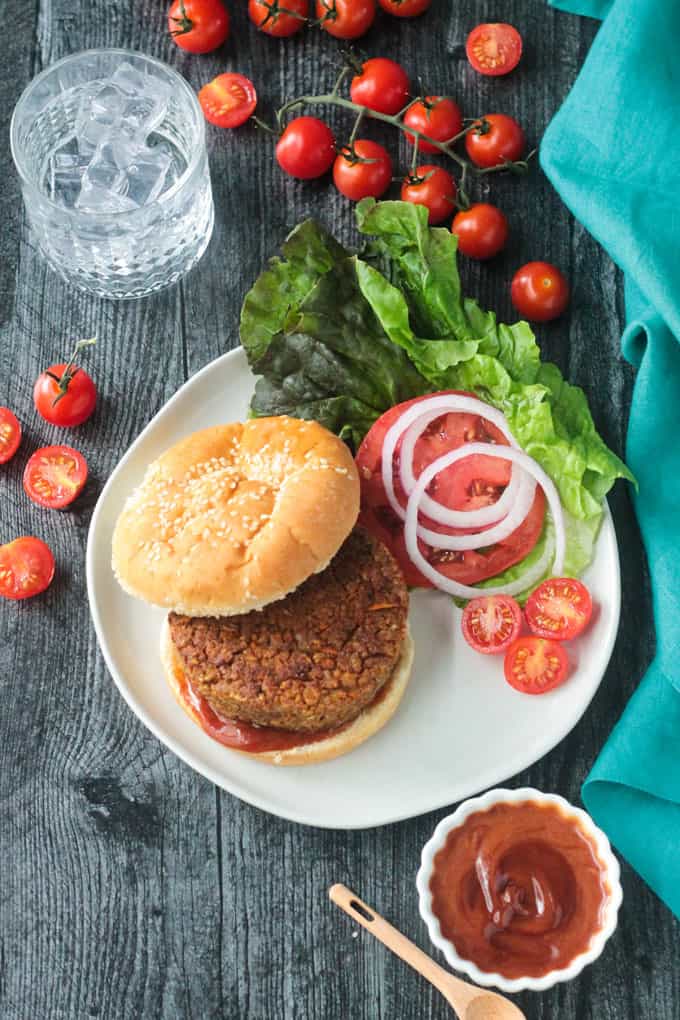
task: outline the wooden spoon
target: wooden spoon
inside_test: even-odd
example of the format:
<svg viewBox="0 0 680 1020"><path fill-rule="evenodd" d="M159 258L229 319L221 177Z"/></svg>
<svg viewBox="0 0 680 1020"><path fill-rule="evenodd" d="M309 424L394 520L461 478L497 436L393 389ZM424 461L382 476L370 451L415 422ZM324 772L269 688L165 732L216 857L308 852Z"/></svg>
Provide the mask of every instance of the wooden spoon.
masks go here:
<svg viewBox="0 0 680 1020"><path fill-rule="evenodd" d="M526 1020L525 1014L507 998L496 993L490 992L456 978L440 966L342 884L336 884L329 889L329 896L332 901L438 989L449 1003L459 1020Z"/></svg>

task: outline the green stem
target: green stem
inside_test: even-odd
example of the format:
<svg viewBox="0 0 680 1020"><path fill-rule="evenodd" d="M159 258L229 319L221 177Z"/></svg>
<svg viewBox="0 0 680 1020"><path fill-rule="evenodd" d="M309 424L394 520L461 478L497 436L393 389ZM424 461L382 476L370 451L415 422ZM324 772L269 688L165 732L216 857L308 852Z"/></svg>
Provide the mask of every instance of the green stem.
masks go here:
<svg viewBox="0 0 680 1020"><path fill-rule="evenodd" d="M186 34L192 30L194 26L193 21L188 17L185 6L184 0L181 0L180 5L180 17L173 17L173 21L179 25L178 30L170 32L170 35L174 37L179 35Z"/></svg>
<svg viewBox="0 0 680 1020"><path fill-rule="evenodd" d="M84 347L90 346L96 344L96 337L87 339L83 339L77 342L75 347L60 377L52 376L58 384L58 395L53 402L54 407L66 394L69 386L72 380L79 369L75 365L76 360L79 353Z"/></svg>
<svg viewBox="0 0 680 1020"><path fill-rule="evenodd" d="M353 150L358 130L363 120L366 113L366 109L364 106L357 115L351 132L348 144L348 149Z"/></svg>

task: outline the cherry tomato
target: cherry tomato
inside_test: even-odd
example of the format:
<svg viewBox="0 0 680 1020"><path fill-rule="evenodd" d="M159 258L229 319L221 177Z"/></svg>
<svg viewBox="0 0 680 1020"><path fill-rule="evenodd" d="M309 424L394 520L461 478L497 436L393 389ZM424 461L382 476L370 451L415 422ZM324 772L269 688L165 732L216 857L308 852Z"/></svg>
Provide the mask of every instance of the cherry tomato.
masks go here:
<svg viewBox="0 0 680 1020"><path fill-rule="evenodd" d="M376 14L376 0L316 0L316 16L320 21L321 28L336 38L345 39L353 39L364 35L372 25Z"/></svg>
<svg viewBox="0 0 680 1020"><path fill-rule="evenodd" d="M53 554L47 545L38 538L24 536L0 547L0 596L12 600L22 600L39 594L48 588L54 576L55 564Z"/></svg>
<svg viewBox="0 0 680 1020"><path fill-rule="evenodd" d="M558 317L564 312L569 302L570 291L568 282L560 270L552 264L541 261L526 263L515 273L511 285L511 300L518 312L530 321L545 322Z"/></svg>
<svg viewBox="0 0 680 1020"><path fill-rule="evenodd" d="M431 5L432 0L378 0L381 7L388 13L398 17L408 18L417 16L428 10Z"/></svg>
<svg viewBox="0 0 680 1020"><path fill-rule="evenodd" d="M404 116L405 125L440 142L447 142L461 131L463 123L462 116L459 106L450 98L434 96L428 96L423 100L418 100L409 107ZM435 153L439 150L429 142L418 139L418 150L425 153ZM406 137L412 145L416 142L415 136L407 132Z"/></svg>
<svg viewBox="0 0 680 1020"><path fill-rule="evenodd" d="M559 686L566 680L569 668L568 656L564 648L555 641L544 639L531 635L518 638L507 650L504 662L504 670L505 678L510 685L523 693L535 695L542 694Z"/></svg>
<svg viewBox="0 0 680 1020"><path fill-rule="evenodd" d="M484 654L502 654L519 637L522 627L522 613L519 604L510 596L496 595L494 596L482 596L471 600L464 609L462 619L462 630L465 640L474 650Z"/></svg>
<svg viewBox="0 0 680 1020"><path fill-rule="evenodd" d="M392 115L399 113L408 103L410 85L408 76L405 71L398 63L386 58L372 58L363 63L361 72L352 79L350 93L352 101L373 110Z"/></svg>
<svg viewBox="0 0 680 1020"><path fill-rule="evenodd" d="M73 448L63 445L40 448L31 456L24 471L23 482L26 493L38 505L53 509L63 509L75 500L82 490L86 482L88 474L87 464L83 456Z"/></svg>
<svg viewBox="0 0 680 1020"><path fill-rule="evenodd" d="M82 340L77 343L70 360L66 363L54 364L40 374L34 386L33 397L35 408L44 420L59 427L75 427L86 421L94 411L97 398L97 390L94 381L86 371L76 365L76 359L80 350L84 347L94 343L94 340Z"/></svg>
<svg viewBox="0 0 680 1020"><path fill-rule="evenodd" d="M335 140L332 132L326 123L314 117L303 116L293 119L285 128L276 146L276 157L280 166L288 175L300 179L310 179L320 177L329 170L336 156Z"/></svg>
<svg viewBox="0 0 680 1020"><path fill-rule="evenodd" d="M229 15L221 0L173 0L168 13L168 25L171 36L177 45L184 50L198 54L210 52L220 46L228 38L230 22Z"/></svg>
<svg viewBox="0 0 680 1020"><path fill-rule="evenodd" d="M11 460L18 449L21 441L22 433L21 425L15 415L8 408L0 406L0 464L4 464Z"/></svg>
<svg viewBox="0 0 680 1020"><path fill-rule="evenodd" d="M213 125L223 128L236 128L245 123L255 110L257 103L257 94L252 81L243 75L235 73L225 73L218 76L199 90L198 97L206 119Z"/></svg>
<svg viewBox="0 0 680 1020"><path fill-rule="evenodd" d="M525 138L523 130L513 118L503 114L488 114L465 135L465 143L469 158L479 167L486 168L502 165L505 161L515 161L521 158L525 148ZM485 131L485 122L489 129Z"/></svg>
<svg viewBox="0 0 680 1020"><path fill-rule="evenodd" d="M433 224L438 224L450 217L455 206L456 186L452 176L443 168L433 165L422 165L417 168L415 176L406 178L401 189L401 200L410 202L414 204L427 206L428 211L428 223Z"/></svg>
<svg viewBox="0 0 680 1020"><path fill-rule="evenodd" d="M336 187L344 195L355 202L367 197L379 198L388 188L392 179L392 163L390 155L383 146L371 140L361 139L354 142L352 151L345 147L337 156L333 169L333 179Z"/></svg>
<svg viewBox="0 0 680 1020"><path fill-rule="evenodd" d="M303 28L309 15L309 0L249 0L248 8L250 20L264 33L277 38L289 37L295 34Z"/></svg>
<svg viewBox="0 0 680 1020"><path fill-rule="evenodd" d="M527 600L525 610L528 626L533 633L540 637L562 641L574 639L584 631L590 621L592 613L592 601L589 591L582 582L571 578L552 578L540 584Z"/></svg>
<svg viewBox="0 0 680 1020"><path fill-rule="evenodd" d="M477 259L488 259L495 255L505 247L509 233L508 221L500 209L488 203L477 203L464 210L457 213L453 220L451 231L458 236L458 249L466 256Z"/></svg>
<svg viewBox="0 0 680 1020"><path fill-rule="evenodd" d="M474 70L486 76L500 76L510 73L518 64L522 53L522 36L512 25L503 23L490 23L477 25L470 33L466 42L466 51L467 57Z"/></svg>

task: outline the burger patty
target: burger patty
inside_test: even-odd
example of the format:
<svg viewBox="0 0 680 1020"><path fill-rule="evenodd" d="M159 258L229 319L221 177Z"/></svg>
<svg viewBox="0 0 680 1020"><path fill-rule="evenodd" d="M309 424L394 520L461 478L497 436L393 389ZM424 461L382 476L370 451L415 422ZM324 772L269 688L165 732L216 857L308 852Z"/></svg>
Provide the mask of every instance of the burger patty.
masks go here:
<svg viewBox="0 0 680 1020"><path fill-rule="evenodd" d="M297 591L257 612L221 618L194 618L170 613L169 620L171 636L193 687L223 716L255 724L297 731L315 731L335 728L356 718L389 680L402 651L407 626L408 594L399 566L383 544L361 529L354 529L325 571L312 576Z"/></svg>

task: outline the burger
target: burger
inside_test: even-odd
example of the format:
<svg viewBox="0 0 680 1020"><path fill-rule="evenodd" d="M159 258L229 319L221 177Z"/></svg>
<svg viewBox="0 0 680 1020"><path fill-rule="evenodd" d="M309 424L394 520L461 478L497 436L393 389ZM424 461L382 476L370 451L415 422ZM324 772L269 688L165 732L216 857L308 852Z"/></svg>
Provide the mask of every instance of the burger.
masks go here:
<svg viewBox="0 0 680 1020"><path fill-rule="evenodd" d="M283 416L213 427L187 436L150 465L140 486L128 499L114 529L112 563L119 582L129 594L170 610L161 634L161 657L167 682L181 707L209 735L235 751L279 765L309 764L344 755L382 728L398 707L410 675L414 648L408 631L408 593L399 567L384 544L356 526L359 509L359 478L347 445L317 423Z"/></svg>

